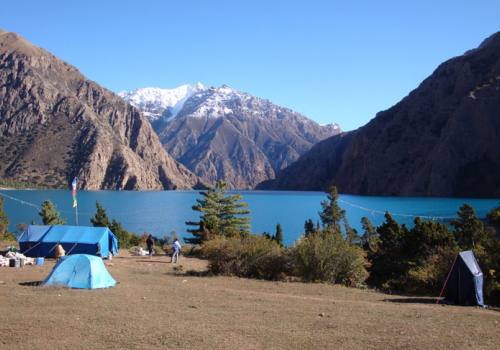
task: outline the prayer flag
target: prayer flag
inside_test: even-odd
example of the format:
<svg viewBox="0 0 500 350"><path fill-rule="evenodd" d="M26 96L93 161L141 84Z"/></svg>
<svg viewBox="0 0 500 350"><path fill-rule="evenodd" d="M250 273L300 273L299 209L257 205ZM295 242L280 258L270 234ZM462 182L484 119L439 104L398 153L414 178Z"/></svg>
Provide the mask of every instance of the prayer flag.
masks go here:
<svg viewBox="0 0 500 350"><path fill-rule="evenodd" d="M73 204L73 208L76 208L78 204L77 203L77 178L75 177L72 182L72 188Z"/></svg>

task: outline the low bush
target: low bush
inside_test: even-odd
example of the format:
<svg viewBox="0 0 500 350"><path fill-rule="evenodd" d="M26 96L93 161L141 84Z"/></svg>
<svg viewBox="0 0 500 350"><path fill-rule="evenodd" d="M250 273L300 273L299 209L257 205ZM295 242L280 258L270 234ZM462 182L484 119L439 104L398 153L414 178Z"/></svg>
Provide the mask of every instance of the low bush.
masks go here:
<svg viewBox="0 0 500 350"><path fill-rule="evenodd" d="M201 255L201 246L197 244L185 244L183 245L182 246L181 253L183 256L190 257L200 257ZM171 246L165 246L168 253L169 255L171 252Z"/></svg>
<svg viewBox="0 0 500 350"><path fill-rule="evenodd" d="M13 233L7 232L4 233L0 235L0 240L12 242L17 242L17 238L16 237Z"/></svg>
<svg viewBox="0 0 500 350"><path fill-rule="evenodd" d="M443 285L443 283L455 258L458 253L458 250L451 248L438 248L434 253L426 258L426 260L418 264L412 263L409 264L406 278L403 279L404 283L398 283L404 287L404 289L400 287L400 289L407 293L429 294L434 295L439 293Z"/></svg>
<svg viewBox="0 0 500 350"><path fill-rule="evenodd" d="M201 253L203 257L209 260L209 268L211 272L215 274L275 280L282 279L287 271L287 257L282 247L274 241L262 236L251 235L240 237L219 237L206 241L202 246Z"/></svg>
<svg viewBox="0 0 500 350"><path fill-rule="evenodd" d="M310 234L306 237L302 237L291 251L294 268L294 273L305 281L337 283L349 286L361 286L368 276L365 266L365 254L361 248L345 241L339 233L327 230Z"/></svg>

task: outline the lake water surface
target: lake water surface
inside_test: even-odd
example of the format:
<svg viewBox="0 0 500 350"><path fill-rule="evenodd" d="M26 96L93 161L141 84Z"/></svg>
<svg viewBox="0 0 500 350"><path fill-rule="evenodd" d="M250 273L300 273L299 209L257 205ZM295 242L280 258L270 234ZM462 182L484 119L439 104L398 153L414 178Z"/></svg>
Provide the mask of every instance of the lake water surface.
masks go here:
<svg viewBox="0 0 500 350"><path fill-rule="evenodd" d="M96 200L103 205L109 217L119 220L126 229L138 233L148 232L160 237L175 230L181 238L187 236L185 221L198 219L198 214L191 209L199 195L197 191L148 191L144 192L122 191L78 191L78 213L80 225L90 225L90 217L94 215ZM472 205L480 217L484 217L489 210L500 204L500 199L435 198L413 197L383 197L340 195L340 204L346 211L351 226L361 232L360 218L366 215L376 226L383 221L383 213L388 209L400 223L411 224L415 216L423 216L429 219L448 221L454 217L459 207L464 203ZM315 223L318 219L318 212L321 208L321 201L326 199L326 194L319 192L270 191L240 191L251 210L252 231L256 233L269 232L274 233L276 224L280 223L283 227L285 243L289 245L301 235L305 220L311 218ZM1 190L0 195L4 196L5 209L10 220L12 232L18 223L30 223L33 219L36 223L41 224L37 209L45 199L55 203L63 218L67 219L67 224L75 224L75 213L72 207L71 191L57 190Z"/></svg>

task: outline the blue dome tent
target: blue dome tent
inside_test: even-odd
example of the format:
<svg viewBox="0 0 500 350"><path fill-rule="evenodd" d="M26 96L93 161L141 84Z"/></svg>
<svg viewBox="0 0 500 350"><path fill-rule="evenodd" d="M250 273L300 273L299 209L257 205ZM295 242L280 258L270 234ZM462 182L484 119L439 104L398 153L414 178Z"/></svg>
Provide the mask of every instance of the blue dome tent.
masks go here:
<svg viewBox="0 0 500 350"><path fill-rule="evenodd" d="M447 279L443 288L446 302L458 305L475 305L484 306L483 291L483 274L472 251L464 251L459 253L455 260L453 265L450 270Z"/></svg>
<svg viewBox="0 0 500 350"><path fill-rule="evenodd" d="M55 253L55 246L60 243L68 255L71 254L89 254L108 258L110 253L114 255L118 254L118 241L115 235L106 227L69 226L65 225L44 226L42 225L30 225L26 230L18 239L21 252L25 255L31 257L53 257Z"/></svg>
<svg viewBox="0 0 500 350"><path fill-rule="evenodd" d="M101 258L92 255L82 254L76 254L62 257L54 267L52 271L43 283L43 285L50 286L62 286L71 288L86 289L108 288L116 286L116 282L112 277L107 270Z"/></svg>

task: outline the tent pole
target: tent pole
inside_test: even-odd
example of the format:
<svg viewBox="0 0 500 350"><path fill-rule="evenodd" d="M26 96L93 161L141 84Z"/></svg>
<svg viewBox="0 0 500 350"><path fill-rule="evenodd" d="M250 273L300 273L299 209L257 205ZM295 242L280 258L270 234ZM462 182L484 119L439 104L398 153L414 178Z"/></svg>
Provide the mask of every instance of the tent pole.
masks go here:
<svg viewBox="0 0 500 350"><path fill-rule="evenodd" d="M439 304L440 298L441 298L443 293L445 289L452 271L454 266L456 262L456 260L458 256L458 254L457 254L450 269L445 281L438 298L437 297L436 304Z"/></svg>

